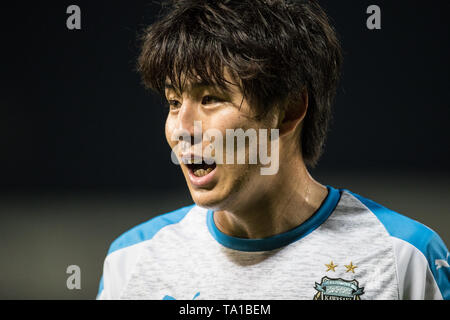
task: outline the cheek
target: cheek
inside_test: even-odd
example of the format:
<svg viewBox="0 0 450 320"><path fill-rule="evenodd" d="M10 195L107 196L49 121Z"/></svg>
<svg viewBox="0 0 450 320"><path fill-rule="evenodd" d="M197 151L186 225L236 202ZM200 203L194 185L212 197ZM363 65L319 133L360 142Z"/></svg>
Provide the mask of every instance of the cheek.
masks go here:
<svg viewBox="0 0 450 320"><path fill-rule="evenodd" d="M169 115L165 123L165 132L166 140L172 149L176 144L178 142L171 139L175 129L175 122Z"/></svg>
<svg viewBox="0 0 450 320"><path fill-rule="evenodd" d="M249 118L239 112L235 112L237 111L232 109L230 110L225 110L222 112L209 119L208 127L220 130L225 136L226 129L241 129L245 130L255 125L249 120Z"/></svg>

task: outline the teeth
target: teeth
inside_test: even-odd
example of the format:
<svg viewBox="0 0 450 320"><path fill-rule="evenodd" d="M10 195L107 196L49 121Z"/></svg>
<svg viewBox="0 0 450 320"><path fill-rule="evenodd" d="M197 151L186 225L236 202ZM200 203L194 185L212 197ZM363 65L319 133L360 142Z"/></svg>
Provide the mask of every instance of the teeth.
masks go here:
<svg viewBox="0 0 450 320"><path fill-rule="evenodd" d="M213 169L211 168L207 168L206 170L204 169L198 169L194 171L194 175L198 177L202 177L210 173Z"/></svg>

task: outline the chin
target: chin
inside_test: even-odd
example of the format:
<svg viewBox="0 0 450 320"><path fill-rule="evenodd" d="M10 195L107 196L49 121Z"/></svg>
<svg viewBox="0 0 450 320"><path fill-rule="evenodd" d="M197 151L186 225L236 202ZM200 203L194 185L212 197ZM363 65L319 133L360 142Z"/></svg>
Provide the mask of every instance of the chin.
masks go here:
<svg viewBox="0 0 450 320"><path fill-rule="evenodd" d="M201 190L196 189L194 190L190 189L191 196L194 202L199 206L204 208L217 210L222 209L224 205L227 201L226 202L227 196L221 195L217 191L213 190Z"/></svg>
<svg viewBox="0 0 450 320"><path fill-rule="evenodd" d="M234 183L223 185L217 185L210 189L200 189L189 186L190 193L193 200L198 206L208 209L211 209L217 211L231 210L235 209L241 205L248 200L249 192L241 192L246 189L244 188L237 182L241 182L238 178Z"/></svg>
<svg viewBox="0 0 450 320"><path fill-rule="evenodd" d="M210 182L203 185L195 185L192 180L192 169L186 166L186 170L183 171L192 199L197 205L201 207L218 211L235 209L237 207L241 204L247 201L250 193L250 189L248 183L251 180L248 175L248 170L226 170L222 167L219 167L218 170L211 171L212 178Z"/></svg>

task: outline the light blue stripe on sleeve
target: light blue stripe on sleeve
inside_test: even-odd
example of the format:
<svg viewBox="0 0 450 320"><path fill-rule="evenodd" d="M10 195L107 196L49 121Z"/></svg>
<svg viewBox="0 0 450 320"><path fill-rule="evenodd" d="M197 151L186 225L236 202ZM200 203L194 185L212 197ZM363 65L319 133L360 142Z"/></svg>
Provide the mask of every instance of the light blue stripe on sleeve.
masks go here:
<svg viewBox="0 0 450 320"><path fill-rule="evenodd" d="M408 242L422 252L427 259L431 271L444 299L449 301L450 297L450 269L448 266L448 249L438 234L426 226L414 220L382 206L374 201L367 199L348 190L345 190L357 198L370 210L371 210L383 225L391 236L395 237Z"/></svg>
<svg viewBox="0 0 450 320"><path fill-rule="evenodd" d="M156 233L164 227L173 224L179 223L195 205L195 204L167 213L157 216L129 230L113 241L108 251L108 255L116 251L153 238ZM103 289L103 275L100 281L98 294L98 298Z"/></svg>

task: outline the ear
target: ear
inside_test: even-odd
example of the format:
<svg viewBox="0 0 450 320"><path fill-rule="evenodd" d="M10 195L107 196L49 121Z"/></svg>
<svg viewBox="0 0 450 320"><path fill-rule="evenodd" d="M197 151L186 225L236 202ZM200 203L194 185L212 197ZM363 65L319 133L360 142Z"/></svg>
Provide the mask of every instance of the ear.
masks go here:
<svg viewBox="0 0 450 320"><path fill-rule="evenodd" d="M286 104L285 109L281 117L279 127L279 132L280 136L294 132L299 126L302 122L306 114L308 107L308 93L305 87L297 98L291 100Z"/></svg>

